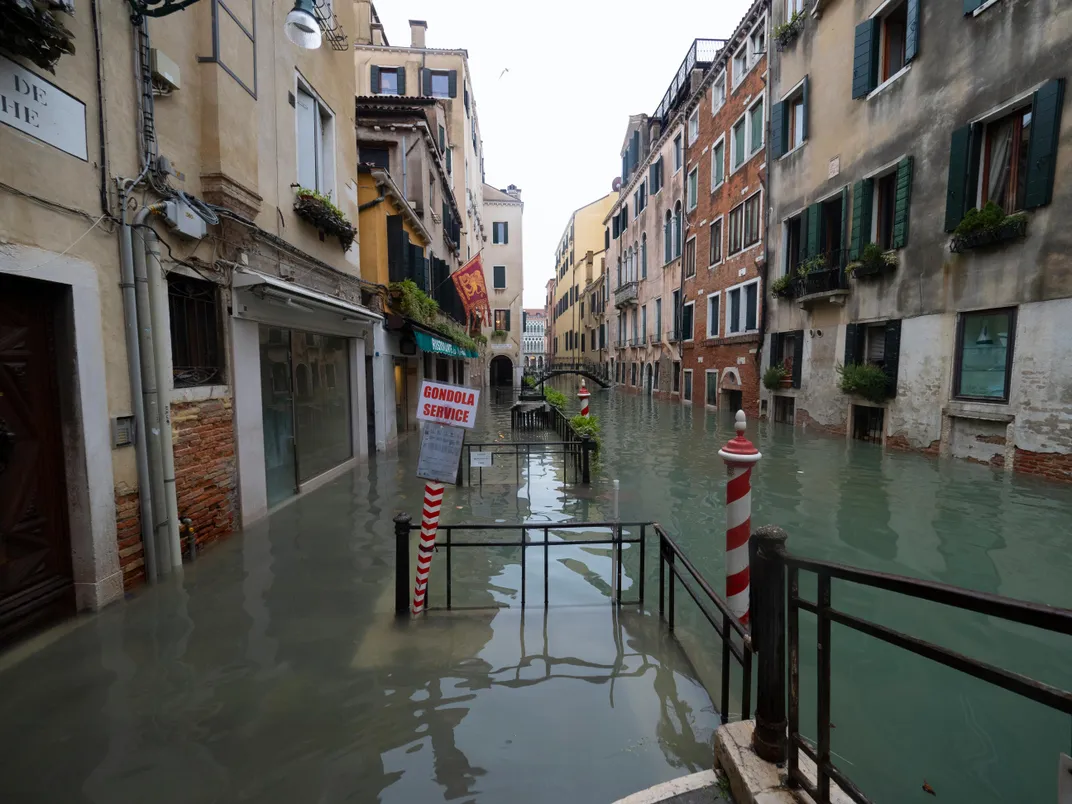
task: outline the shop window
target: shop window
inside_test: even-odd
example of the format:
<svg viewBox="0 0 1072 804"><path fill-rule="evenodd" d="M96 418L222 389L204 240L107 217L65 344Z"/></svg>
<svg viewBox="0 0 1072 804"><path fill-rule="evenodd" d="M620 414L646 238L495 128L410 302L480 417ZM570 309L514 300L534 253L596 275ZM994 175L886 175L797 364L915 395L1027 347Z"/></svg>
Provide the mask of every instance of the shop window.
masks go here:
<svg viewBox="0 0 1072 804"><path fill-rule="evenodd" d="M1008 402L1015 335L1016 309L1005 309L960 314L958 321L954 396L960 398L996 402Z"/></svg>

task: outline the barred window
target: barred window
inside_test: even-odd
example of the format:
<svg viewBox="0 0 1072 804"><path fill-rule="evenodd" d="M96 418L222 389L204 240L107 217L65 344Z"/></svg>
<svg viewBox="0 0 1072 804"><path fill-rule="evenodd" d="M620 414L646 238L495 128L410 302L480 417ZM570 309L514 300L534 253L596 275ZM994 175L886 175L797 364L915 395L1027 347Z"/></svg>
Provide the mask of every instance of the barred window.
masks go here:
<svg viewBox="0 0 1072 804"><path fill-rule="evenodd" d="M210 282L171 273L168 277L169 303L174 387L179 388L223 383L223 359L220 348L218 297L217 287Z"/></svg>

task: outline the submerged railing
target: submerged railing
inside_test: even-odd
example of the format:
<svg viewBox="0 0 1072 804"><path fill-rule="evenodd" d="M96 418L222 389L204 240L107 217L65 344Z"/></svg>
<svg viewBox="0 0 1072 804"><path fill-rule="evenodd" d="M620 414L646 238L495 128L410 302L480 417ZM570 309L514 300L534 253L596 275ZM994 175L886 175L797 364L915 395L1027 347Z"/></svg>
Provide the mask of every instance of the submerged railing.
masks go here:
<svg viewBox="0 0 1072 804"><path fill-rule="evenodd" d="M549 404L528 404L520 403L511 410L511 427L513 431L527 432L551 429L562 439L560 443L534 442L525 442L507 445L500 442L499 446L540 446L561 447L568 464L572 461L575 477L579 474L580 482L586 484L591 482L592 453L596 451L598 445L590 436L578 433L573 427L568 418L557 408Z"/></svg>

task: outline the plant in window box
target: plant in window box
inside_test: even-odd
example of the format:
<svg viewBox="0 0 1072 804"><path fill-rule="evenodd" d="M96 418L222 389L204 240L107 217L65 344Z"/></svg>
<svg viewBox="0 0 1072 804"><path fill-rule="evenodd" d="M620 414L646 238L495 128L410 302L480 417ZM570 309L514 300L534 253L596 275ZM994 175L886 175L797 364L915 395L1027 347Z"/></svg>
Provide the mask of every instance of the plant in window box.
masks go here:
<svg viewBox="0 0 1072 804"><path fill-rule="evenodd" d="M1006 215L1003 209L991 200L981 209L973 208L969 210L955 230L950 246L952 252L957 253L967 250L984 247L1023 238L1026 234L1027 214L1022 212Z"/></svg>
<svg viewBox="0 0 1072 804"><path fill-rule="evenodd" d="M858 395L869 401L876 403L882 403L891 396L890 378L882 368L870 363L851 363L843 366L839 364L835 367L839 377L839 389L845 393Z"/></svg>
<svg viewBox="0 0 1072 804"><path fill-rule="evenodd" d="M794 294L794 289L793 285L794 279L794 274L786 274L772 281L770 287L773 295L780 298L792 298Z"/></svg>
<svg viewBox="0 0 1072 804"><path fill-rule="evenodd" d="M342 211L328 197L310 189L298 186L296 190L294 210L298 216L315 226L320 232L337 237L344 251L349 249L357 235L357 230L348 220Z"/></svg>
<svg viewBox="0 0 1072 804"><path fill-rule="evenodd" d="M775 27L773 34L779 51L783 51L791 45L803 30L805 17L803 11L797 10L792 15L789 20Z"/></svg>
<svg viewBox="0 0 1072 804"><path fill-rule="evenodd" d="M495 329L492 333L492 340L496 340L498 341L505 340L508 334L503 330L499 329Z"/></svg>
<svg viewBox="0 0 1072 804"><path fill-rule="evenodd" d="M767 368L763 375L762 380L764 387L771 391L783 387L784 380L789 379L791 384L791 377L786 367L782 364L775 364Z"/></svg>
<svg viewBox="0 0 1072 804"><path fill-rule="evenodd" d="M846 267L846 272L854 278L858 278L878 275L895 268L898 262L895 252L891 251L887 252L875 243L868 243L861 251L859 259L851 262Z"/></svg>

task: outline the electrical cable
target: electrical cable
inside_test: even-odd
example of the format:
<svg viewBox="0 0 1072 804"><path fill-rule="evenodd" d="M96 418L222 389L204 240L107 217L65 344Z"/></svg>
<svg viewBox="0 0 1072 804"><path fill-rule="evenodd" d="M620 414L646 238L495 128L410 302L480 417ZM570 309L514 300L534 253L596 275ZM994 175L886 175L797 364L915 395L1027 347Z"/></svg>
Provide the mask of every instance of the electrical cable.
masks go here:
<svg viewBox="0 0 1072 804"><path fill-rule="evenodd" d="M84 232L61 252L38 264L27 268L13 268L8 271L12 273L26 273L33 272L53 263L65 255L87 236L104 220L111 217L105 214L101 214L88 229Z"/></svg>
<svg viewBox="0 0 1072 804"><path fill-rule="evenodd" d="M159 236L154 228L147 224L133 224L131 228L138 229L144 229L153 233L157 238L157 242L163 245L167 250L170 262L186 267L198 274L203 279L214 284L220 284L204 273L194 264L186 260L176 257L169 243L164 239Z"/></svg>

